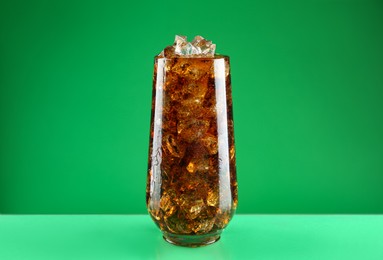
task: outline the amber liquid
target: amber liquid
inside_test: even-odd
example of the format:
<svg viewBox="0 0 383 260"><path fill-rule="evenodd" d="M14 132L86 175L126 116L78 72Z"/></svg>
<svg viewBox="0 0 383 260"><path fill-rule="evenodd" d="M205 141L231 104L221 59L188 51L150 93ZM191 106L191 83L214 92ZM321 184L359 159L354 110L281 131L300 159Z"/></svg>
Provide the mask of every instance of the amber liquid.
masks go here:
<svg viewBox="0 0 383 260"><path fill-rule="evenodd" d="M153 82L153 96L150 137L149 160L146 201L149 213L155 222L163 232L178 235L192 235L215 234L226 226L233 215L237 205L237 190L231 90L229 59L225 56L216 56L212 58L156 58Z"/></svg>

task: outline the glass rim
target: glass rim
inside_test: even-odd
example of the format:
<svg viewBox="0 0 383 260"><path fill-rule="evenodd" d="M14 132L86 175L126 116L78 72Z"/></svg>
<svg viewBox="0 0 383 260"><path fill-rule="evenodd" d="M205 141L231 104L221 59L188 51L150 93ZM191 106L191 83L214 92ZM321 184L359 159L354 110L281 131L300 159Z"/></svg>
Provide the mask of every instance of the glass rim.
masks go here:
<svg viewBox="0 0 383 260"><path fill-rule="evenodd" d="M212 60L225 59L229 59L231 58L227 55L219 54L214 54L214 56L212 57L202 57L184 56L166 57L159 57L158 55L154 56L155 60L164 59L164 60L168 60L187 59L204 60Z"/></svg>

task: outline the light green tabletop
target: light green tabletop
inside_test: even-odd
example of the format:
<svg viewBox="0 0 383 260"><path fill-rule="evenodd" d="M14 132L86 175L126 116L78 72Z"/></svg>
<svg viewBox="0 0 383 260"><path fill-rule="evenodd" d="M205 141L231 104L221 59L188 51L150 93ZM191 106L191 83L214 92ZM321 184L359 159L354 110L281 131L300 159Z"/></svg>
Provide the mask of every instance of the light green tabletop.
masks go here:
<svg viewBox="0 0 383 260"><path fill-rule="evenodd" d="M330 215L326 216L312 215L236 215L230 225L223 233L220 241L212 245L199 248L188 248L178 247L167 243L163 240L160 232L148 216L140 215L1 215L0 220L0 260L27 259L101 259L105 260L116 259L219 259L349 259L383 260L383 215L370 215L366 216L356 215Z"/></svg>

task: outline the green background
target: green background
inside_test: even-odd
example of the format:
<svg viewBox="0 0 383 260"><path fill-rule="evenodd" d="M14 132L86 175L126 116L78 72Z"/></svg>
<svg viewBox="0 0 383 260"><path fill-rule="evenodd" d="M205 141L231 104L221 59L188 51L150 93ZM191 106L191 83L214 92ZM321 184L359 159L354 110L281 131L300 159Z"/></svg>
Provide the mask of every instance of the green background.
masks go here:
<svg viewBox="0 0 383 260"><path fill-rule="evenodd" d="M383 213L383 1L126 1L37 1L1 0L0 8L0 213L145 213L145 193L153 64L153 57L173 41L175 33L191 37L200 34L217 43L217 52L231 56L239 196L239 213Z"/></svg>

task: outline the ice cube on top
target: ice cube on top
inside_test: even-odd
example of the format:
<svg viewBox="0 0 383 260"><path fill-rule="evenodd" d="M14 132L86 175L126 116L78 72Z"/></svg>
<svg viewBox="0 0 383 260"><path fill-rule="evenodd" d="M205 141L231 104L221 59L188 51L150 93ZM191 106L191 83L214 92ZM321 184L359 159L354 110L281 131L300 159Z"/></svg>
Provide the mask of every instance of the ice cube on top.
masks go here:
<svg viewBox="0 0 383 260"><path fill-rule="evenodd" d="M192 42L188 42L186 36L182 36L176 35L175 38L174 44L165 48L158 56L167 58L180 56L191 57L214 57L216 45L199 35L194 38Z"/></svg>

